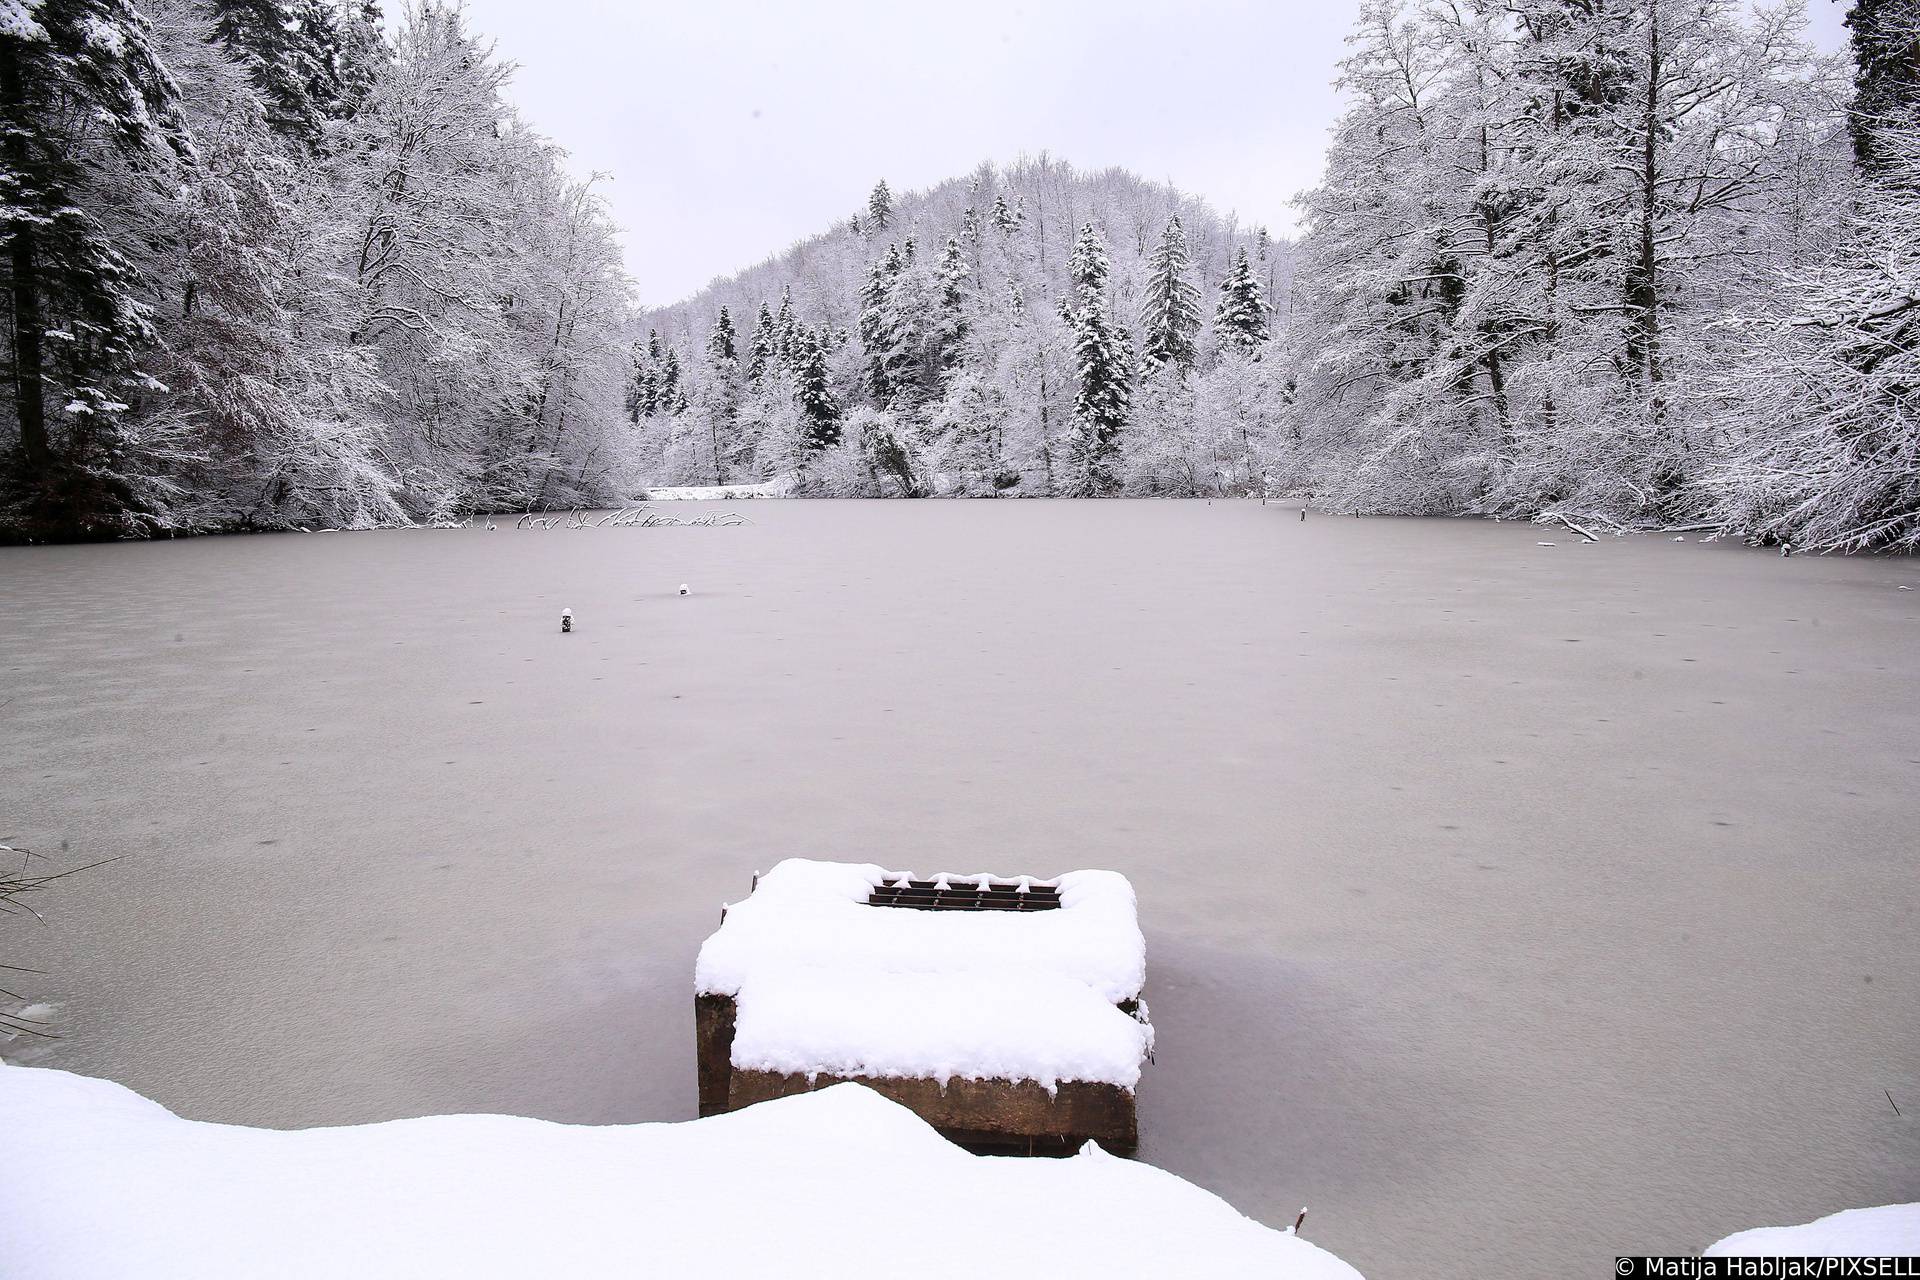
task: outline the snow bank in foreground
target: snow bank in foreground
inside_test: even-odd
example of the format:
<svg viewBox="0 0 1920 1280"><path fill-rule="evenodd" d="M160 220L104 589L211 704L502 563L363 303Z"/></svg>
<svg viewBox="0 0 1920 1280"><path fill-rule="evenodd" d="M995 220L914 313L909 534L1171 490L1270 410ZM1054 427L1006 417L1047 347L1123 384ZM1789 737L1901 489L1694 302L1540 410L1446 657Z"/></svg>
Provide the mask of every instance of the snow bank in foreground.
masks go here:
<svg viewBox="0 0 1920 1280"><path fill-rule="evenodd" d="M190 1122L114 1083L47 1069L0 1067L0 1254L8 1280L124 1280L338 1277L875 1277L1260 1275L1275 1280L1359 1280L1353 1268L1305 1241L1247 1220L1218 1198L1167 1173L1091 1149L1067 1160L975 1157L948 1143L904 1108L851 1084L689 1123L588 1127L488 1115L433 1117L346 1128L276 1131Z"/></svg>
<svg viewBox="0 0 1920 1280"><path fill-rule="evenodd" d="M847 1076L1034 1080L1050 1089L1063 1080L1109 1083L1133 1090L1152 1042L1151 1028L1115 1006L1138 997L1144 982L1145 951L1130 883L1112 871L1078 871L1059 877L1060 908L1034 912L934 911L865 905L872 888L900 876L877 867L791 859L776 865L703 946L696 969L696 992L735 996L737 1012L731 1059L737 1069ZM982 880L977 874L949 877L957 885Z"/></svg>
<svg viewBox="0 0 1920 1280"><path fill-rule="evenodd" d="M1708 1247L1704 1256L1920 1256L1920 1202L1843 1211L1798 1226L1750 1229L1729 1236Z"/></svg>

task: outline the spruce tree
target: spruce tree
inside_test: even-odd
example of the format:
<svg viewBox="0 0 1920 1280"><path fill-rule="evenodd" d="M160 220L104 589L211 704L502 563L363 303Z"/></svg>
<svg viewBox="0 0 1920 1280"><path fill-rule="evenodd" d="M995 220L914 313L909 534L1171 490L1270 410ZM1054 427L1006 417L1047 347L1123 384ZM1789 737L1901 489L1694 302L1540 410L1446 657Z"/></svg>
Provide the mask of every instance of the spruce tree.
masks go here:
<svg viewBox="0 0 1920 1280"><path fill-rule="evenodd" d="M774 322L774 351L781 363L789 369L793 368L797 349L798 325L792 302L790 287L783 287L780 306Z"/></svg>
<svg viewBox="0 0 1920 1280"><path fill-rule="evenodd" d="M707 347L710 359L716 363L736 360L736 333L727 308L722 306L711 330Z"/></svg>
<svg viewBox="0 0 1920 1280"><path fill-rule="evenodd" d="M1221 296L1214 320L1215 332L1223 348L1250 354L1269 339L1269 330L1263 294L1244 248L1238 251L1233 265L1221 286Z"/></svg>
<svg viewBox="0 0 1920 1280"><path fill-rule="evenodd" d="M932 355L937 374L945 374L959 363L967 333L966 307L968 283L971 273L958 240L949 237L936 271L939 305Z"/></svg>
<svg viewBox="0 0 1920 1280"><path fill-rule="evenodd" d="M870 196L868 204L869 219L875 231L885 231L890 224L892 217L892 197L886 182L883 178L877 183Z"/></svg>
<svg viewBox="0 0 1920 1280"><path fill-rule="evenodd" d="M209 0L216 38L246 69L268 107L268 121L280 133L310 143L316 141L322 128L323 103L339 98L336 70L323 50L334 36L333 14L305 4L297 8L286 0Z"/></svg>
<svg viewBox="0 0 1920 1280"><path fill-rule="evenodd" d="M650 329L644 347L636 342L632 360L631 415L634 421L653 416L663 408L663 350L657 331Z"/></svg>
<svg viewBox="0 0 1920 1280"><path fill-rule="evenodd" d="M869 389L877 406L887 408L906 388L911 360L912 330L908 318L901 313L897 289L907 262L898 244L889 246L886 256L873 262L861 292L860 337L866 360Z"/></svg>
<svg viewBox="0 0 1920 1280"><path fill-rule="evenodd" d="M1020 226L1021 214L1008 205L1003 194L996 194L990 213L990 217L995 227L1004 234L1010 234Z"/></svg>
<svg viewBox="0 0 1920 1280"><path fill-rule="evenodd" d="M1091 222L1083 224L1069 262L1072 296L1061 301L1061 313L1073 332L1077 375L1068 490L1075 496L1102 496L1114 492L1118 484L1115 468L1119 437L1127 418L1132 393L1128 377L1129 356L1125 334L1112 320L1107 292L1109 262L1104 248Z"/></svg>
<svg viewBox="0 0 1920 1280"><path fill-rule="evenodd" d="M339 11L335 26L335 79L338 95L331 105L331 113L342 119L351 119L359 114L379 77L392 60L385 36L385 20L379 0L345 0Z"/></svg>
<svg viewBox="0 0 1920 1280"><path fill-rule="evenodd" d="M668 347L658 375L656 394L658 405L670 413L678 413L687 406L684 391L681 385L681 368L676 348Z"/></svg>
<svg viewBox="0 0 1920 1280"><path fill-rule="evenodd" d="M1894 178L1903 171L1889 142L1895 131L1920 128L1920 0L1855 0L1846 18L1855 62L1855 98L1849 113L1849 129L1856 162L1863 176L1878 182Z"/></svg>
<svg viewBox="0 0 1920 1280"><path fill-rule="evenodd" d="M861 307L858 324L862 347L865 354L869 388L876 404L884 406L890 395L886 358L890 328L887 317L889 294L889 278L886 258L880 258L871 263L859 297Z"/></svg>
<svg viewBox="0 0 1920 1280"><path fill-rule="evenodd" d="M796 336L795 393L806 428L806 443L810 451L817 452L838 443L840 436L840 409L829 387L825 356L817 335L803 328Z"/></svg>
<svg viewBox="0 0 1920 1280"><path fill-rule="evenodd" d="M20 465L8 468L22 485L31 523L67 531L124 530L137 520L134 498L120 478L125 444L120 421L138 384L133 361L153 335L139 279L86 208L89 173L79 157L96 142L117 151L132 168L160 174L192 154L172 79L148 43L149 24L127 0L44 0L0 20L0 247L11 305L11 357Z"/></svg>
<svg viewBox="0 0 1920 1280"><path fill-rule="evenodd" d="M764 377L776 356L774 318L770 308L763 300L750 340L746 377L750 383L757 383Z"/></svg>
<svg viewBox="0 0 1920 1280"><path fill-rule="evenodd" d="M1191 370L1195 359L1195 340L1202 322L1198 289L1187 276L1191 268L1183 224L1176 214L1169 221L1149 262L1149 274L1143 317L1142 371L1147 374L1168 363L1181 373Z"/></svg>

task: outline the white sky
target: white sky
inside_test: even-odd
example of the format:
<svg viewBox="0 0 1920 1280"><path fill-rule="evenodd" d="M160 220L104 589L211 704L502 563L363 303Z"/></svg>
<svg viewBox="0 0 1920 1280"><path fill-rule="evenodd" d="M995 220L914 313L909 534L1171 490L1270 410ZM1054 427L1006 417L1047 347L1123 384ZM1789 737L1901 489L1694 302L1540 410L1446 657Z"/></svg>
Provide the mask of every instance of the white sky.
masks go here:
<svg viewBox="0 0 1920 1280"><path fill-rule="evenodd" d="M571 151L576 171L614 174L605 191L625 234L629 266L647 303L668 303L848 216L883 175L895 192L926 187L978 165L1045 150L1084 169L1117 165L1169 182L1279 233L1292 229L1291 196L1316 182L1337 104L1331 81L1359 0L945 0L676 0L467 0L472 28L496 38L502 55L520 65L512 93L532 123ZM1815 38L1826 49L1841 47L1841 3L1810 0Z"/></svg>

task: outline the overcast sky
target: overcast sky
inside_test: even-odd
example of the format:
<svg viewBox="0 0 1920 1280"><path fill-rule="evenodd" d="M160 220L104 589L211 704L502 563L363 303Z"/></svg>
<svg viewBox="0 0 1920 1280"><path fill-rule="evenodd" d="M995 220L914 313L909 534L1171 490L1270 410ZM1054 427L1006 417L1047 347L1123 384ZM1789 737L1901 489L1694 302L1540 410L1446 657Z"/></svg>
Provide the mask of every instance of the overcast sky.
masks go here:
<svg viewBox="0 0 1920 1280"><path fill-rule="evenodd" d="M520 65L512 93L533 124L571 150L576 171L613 174L605 190L625 236L629 266L647 303L668 303L848 216L881 176L897 191L926 187L977 165L1046 150L1084 169L1120 165L1204 197L1220 209L1283 233L1293 226L1290 197L1316 181L1337 104L1331 81L1359 0L971 0L924 4L911 0L678 0L468 0L473 28L496 38L501 54ZM1837 49L1843 36L1836 0L1811 0L1816 40Z"/></svg>

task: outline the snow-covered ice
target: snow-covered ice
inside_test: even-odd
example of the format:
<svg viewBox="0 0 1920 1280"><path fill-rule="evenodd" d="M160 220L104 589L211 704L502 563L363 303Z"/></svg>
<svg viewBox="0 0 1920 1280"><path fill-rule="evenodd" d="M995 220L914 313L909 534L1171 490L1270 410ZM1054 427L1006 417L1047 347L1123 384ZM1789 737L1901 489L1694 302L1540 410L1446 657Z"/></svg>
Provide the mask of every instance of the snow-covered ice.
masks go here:
<svg viewBox="0 0 1920 1280"><path fill-rule="evenodd" d="M1034 1080L1050 1088L1063 1079L1136 1086L1152 1029L1115 1006L1139 996L1145 975L1145 952L1131 885L1110 871L1076 871L1057 878L1061 907L1035 912L929 911L864 905L872 888L905 875L881 867L788 859L768 873L701 949L696 971L697 993L732 995L738 1000L732 1064L741 1069L871 1076ZM1014 877L970 873L945 877L956 884Z"/></svg>
<svg viewBox="0 0 1920 1280"><path fill-rule="evenodd" d="M599 1124L694 1114L689 966L749 873L793 852L927 870L1113 868L1137 889L1158 1047L1142 1083L1141 1155L1274 1222L1311 1203L1308 1232L1371 1274L1432 1280L1539 1280L1542 1257L1602 1275L1623 1247L1677 1256L1740 1229L1915 1198L1911 1141L1878 1086L1909 1116L1920 1045L1920 948L1911 945L1920 805L1920 591L1911 558L1794 556L1630 537L1565 557L1539 555L1540 525L1463 520L1352 520L1232 502L737 503L753 526L538 534L513 528L0 548L0 643L0 793L10 806L0 838L44 853L56 872L119 857L44 894L49 927L6 928L0 961L47 972L0 984L60 1006L54 1039L0 1043L0 1055L122 1080L189 1116L283 1129L475 1110Z"/></svg>
<svg viewBox="0 0 1920 1280"><path fill-rule="evenodd" d="M973 1156L948 1143L906 1109L852 1083L696 1122L590 1127L495 1115L436 1116L349 1127L281 1131L191 1122L117 1084L51 1069L1 1068L0 1254L8 1280L197 1280L558 1276L871 1277L1134 1277L1258 1275L1273 1280L1358 1280L1359 1272L1316 1245L1242 1216L1223 1200L1171 1174L1089 1148L1071 1159L1035 1160Z"/></svg>
<svg viewBox="0 0 1920 1280"><path fill-rule="evenodd" d="M1920 1202L1843 1211L1797 1226L1756 1228L1732 1234L1705 1249L1705 1256L1812 1256L1920 1256Z"/></svg>

